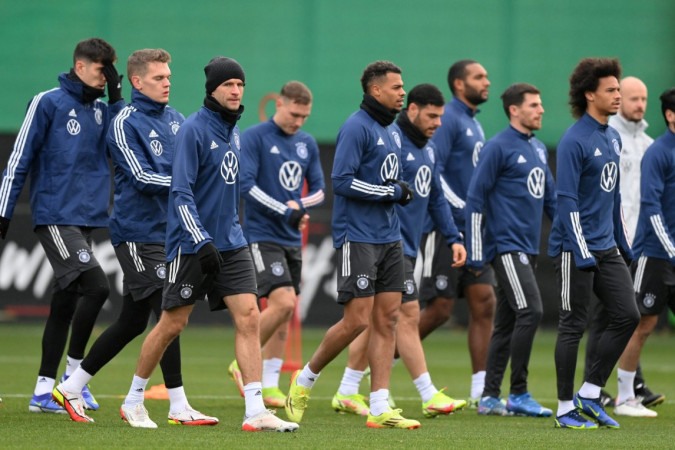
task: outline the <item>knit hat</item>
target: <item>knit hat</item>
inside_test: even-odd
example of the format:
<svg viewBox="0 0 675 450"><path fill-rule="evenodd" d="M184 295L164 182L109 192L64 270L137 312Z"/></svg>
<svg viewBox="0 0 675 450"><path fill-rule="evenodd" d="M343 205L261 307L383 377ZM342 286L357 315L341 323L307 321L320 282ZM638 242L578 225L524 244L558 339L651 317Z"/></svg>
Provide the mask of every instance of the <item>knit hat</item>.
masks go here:
<svg viewBox="0 0 675 450"><path fill-rule="evenodd" d="M230 58L218 56L220 57L214 57L204 68L206 79L205 87L207 96L212 94L217 87L224 82L230 79L239 79L245 83L245 76L242 66L235 60Z"/></svg>

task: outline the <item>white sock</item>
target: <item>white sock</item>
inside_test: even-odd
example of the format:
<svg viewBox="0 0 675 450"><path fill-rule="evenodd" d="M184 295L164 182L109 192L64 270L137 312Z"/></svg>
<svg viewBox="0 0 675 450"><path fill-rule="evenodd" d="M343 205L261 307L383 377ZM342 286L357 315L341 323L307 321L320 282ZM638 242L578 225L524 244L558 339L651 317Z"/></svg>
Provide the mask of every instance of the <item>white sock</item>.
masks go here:
<svg viewBox="0 0 675 450"><path fill-rule="evenodd" d="M47 394L52 392L55 384L55 379L41 376L38 376L34 392L36 396Z"/></svg>
<svg viewBox="0 0 675 450"><path fill-rule="evenodd" d="M263 360L262 373L262 384L263 388L275 387L279 387L279 379L283 360L279 358L272 358Z"/></svg>
<svg viewBox="0 0 675 450"><path fill-rule="evenodd" d="M634 382L636 374L636 371L627 371L617 368L618 390L616 402L617 405L635 397L634 388Z"/></svg>
<svg viewBox="0 0 675 450"><path fill-rule="evenodd" d="M370 414L374 416L378 416L382 414L390 409L388 401L389 393L389 389L381 389L377 391L370 393L369 401L370 405Z"/></svg>
<svg viewBox="0 0 675 450"><path fill-rule="evenodd" d="M145 389L149 380L141 378L136 375L134 375L129 391L125 399L124 404L128 406L132 406L138 404L143 404L144 398Z"/></svg>
<svg viewBox="0 0 675 450"><path fill-rule="evenodd" d="M484 388L485 381L486 371L480 371L473 374L471 378L471 391L470 398L481 398Z"/></svg>
<svg viewBox="0 0 675 450"><path fill-rule="evenodd" d="M584 382L579 391L578 394L581 397L589 399L596 399L600 397L601 387L588 382Z"/></svg>
<svg viewBox="0 0 675 450"><path fill-rule="evenodd" d="M67 356L66 363L65 373L66 377L70 377L70 376L79 366L82 360L83 359L76 359L72 358L69 356Z"/></svg>
<svg viewBox="0 0 675 450"><path fill-rule="evenodd" d="M77 393L81 392L84 386L94 377L88 373L79 366L67 379L61 383L61 384L65 391L73 393Z"/></svg>
<svg viewBox="0 0 675 450"><path fill-rule="evenodd" d="M262 393L262 382L252 382L244 385L245 413L246 417L252 417L266 410L263 400Z"/></svg>
<svg viewBox="0 0 675 450"><path fill-rule="evenodd" d="M361 371L352 369L346 366L338 391L338 393L342 395L353 395L358 394L359 390L360 383L364 375L365 371Z"/></svg>
<svg viewBox="0 0 675 450"><path fill-rule="evenodd" d="M170 413L179 413L187 409L189 406L183 386L167 389L169 397L170 403Z"/></svg>
<svg viewBox="0 0 675 450"><path fill-rule="evenodd" d="M565 401L559 400L558 403L558 408L556 414L559 417L575 409L575 407L572 400Z"/></svg>
<svg viewBox="0 0 675 450"><path fill-rule="evenodd" d="M307 363L302 370L297 379L297 383L302 386L309 388L312 388L314 384L320 375L320 373L318 374L313 373L309 367L309 363Z"/></svg>
<svg viewBox="0 0 675 450"><path fill-rule="evenodd" d="M421 397L423 403L429 401L438 391L433 384L429 373L425 372L413 381Z"/></svg>

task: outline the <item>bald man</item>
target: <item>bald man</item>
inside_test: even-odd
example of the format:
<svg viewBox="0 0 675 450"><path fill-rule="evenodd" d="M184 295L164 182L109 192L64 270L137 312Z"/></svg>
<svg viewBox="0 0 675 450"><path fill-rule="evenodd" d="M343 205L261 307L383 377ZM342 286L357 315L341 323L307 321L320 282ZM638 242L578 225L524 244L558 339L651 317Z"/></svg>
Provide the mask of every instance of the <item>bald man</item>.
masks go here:
<svg viewBox="0 0 675 450"><path fill-rule="evenodd" d="M620 82L620 88L622 96L620 109L618 114L609 117L609 124L619 132L622 142L622 148L620 156L620 189L623 214L628 238L634 243L640 206L640 185L641 163L644 153L654 140L644 132L648 126L644 118L647 105L647 87L641 80L632 76L623 78ZM636 396L645 407L653 407L663 402L666 398L661 394L655 394L646 385L640 366L638 366L633 385ZM586 370L589 369L589 359L595 350L597 328L601 327L602 319L605 315L597 301L594 305L594 318L590 328L586 357ZM608 407L614 406L614 399L603 389L601 396L603 404Z"/></svg>
<svg viewBox="0 0 675 450"><path fill-rule="evenodd" d="M610 117L609 124L619 132L622 142L622 148L620 158L620 188L623 211L628 236L633 243L636 231L640 202L640 167L642 158L647 148L654 140L644 132L648 126L644 118L647 105L647 87L641 80L635 77L626 77L621 80L620 87L622 98L619 113Z"/></svg>

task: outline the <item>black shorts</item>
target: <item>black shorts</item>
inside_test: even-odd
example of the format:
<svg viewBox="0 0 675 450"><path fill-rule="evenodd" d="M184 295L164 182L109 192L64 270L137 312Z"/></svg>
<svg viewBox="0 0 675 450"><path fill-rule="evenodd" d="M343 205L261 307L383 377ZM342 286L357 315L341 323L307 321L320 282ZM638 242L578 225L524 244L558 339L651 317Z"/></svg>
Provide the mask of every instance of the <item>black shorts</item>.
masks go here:
<svg viewBox="0 0 675 450"><path fill-rule="evenodd" d="M663 259L650 257L640 256L638 260L634 262L631 268L631 273L633 277L633 284L636 295L637 305L641 315L658 315L668 306L675 314L675 267L668 261Z"/></svg>
<svg viewBox="0 0 675 450"><path fill-rule="evenodd" d="M53 269L58 288L64 289L79 277L81 273L100 266L93 253L91 235L93 228L87 227L56 225L42 225L35 228L35 232Z"/></svg>
<svg viewBox="0 0 675 450"><path fill-rule="evenodd" d="M223 260L220 273L208 276L202 274L199 260L196 254L184 255L179 254L167 266L167 277L164 284L162 305L162 309L166 310L181 306L192 305L208 296L210 310L214 311L226 309L223 298L227 296L246 293L257 294L255 275L248 246L233 250L220 253Z"/></svg>
<svg viewBox="0 0 675 450"><path fill-rule="evenodd" d="M163 289L164 281L166 277L166 257L164 245L160 244L150 244L130 242L124 242L113 248L124 274L122 295L126 296L131 294L133 301L139 301L145 299L155 291Z"/></svg>
<svg viewBox="0 0 675 450"><path fill-rule="evenodd" d="M420 248L422 249L423 267L419 293L422 306L438 297L457 299L462 297L467 286L478 284L488 284L495 286L495 275L491 266L486 266L484 270L477 276L465 267L452 268L453 254L441 233L433 230L431 233L423 235Z"/></svg>
<svg viewBox="0 0 675 450"><path fill-rule="evenodd" d="M405 290L402 296L402 303L417 301L419 298L419 294L416 282L415 283L414 271L415 267L416 259L406 255L404 255L404 263L405 277L404 284Z"/></svg>
<svg viewBox="0 0 675 450"><path fill-rule="evenodd" d="M302 249L298 247L290 247L268 242L256 242L250 244L251 254L254 263L259 297L267 297L271 292L280 287L292 286L297 296L300 292L300 286L302 267Z"/></svg>
<svg viewBox="0 0 675 450"><path fill-rule="evenodd" d="M404 269L402 245L401 241L384 244L374 244L351 242L347 241L337 250L338 258L338 295L337 302L344 305L353 298L364 297L370 297L381 292L404 292Z"/></svg>

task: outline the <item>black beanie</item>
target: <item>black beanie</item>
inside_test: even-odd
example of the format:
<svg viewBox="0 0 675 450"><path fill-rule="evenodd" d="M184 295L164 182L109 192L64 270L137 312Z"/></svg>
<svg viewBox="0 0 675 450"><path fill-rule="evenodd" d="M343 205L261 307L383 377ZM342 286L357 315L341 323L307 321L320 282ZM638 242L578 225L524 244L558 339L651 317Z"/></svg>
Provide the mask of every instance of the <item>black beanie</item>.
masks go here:
<svg viewBox="0 0 675 450"><path fill-rule="evenodd" d="M229 79L239 79L245 83L245 75L243 70L239 63L234 59L218 56L220 57L214 57L204 68L206 79L205 87L207 96L211 95L218 86Z"/></svg>

